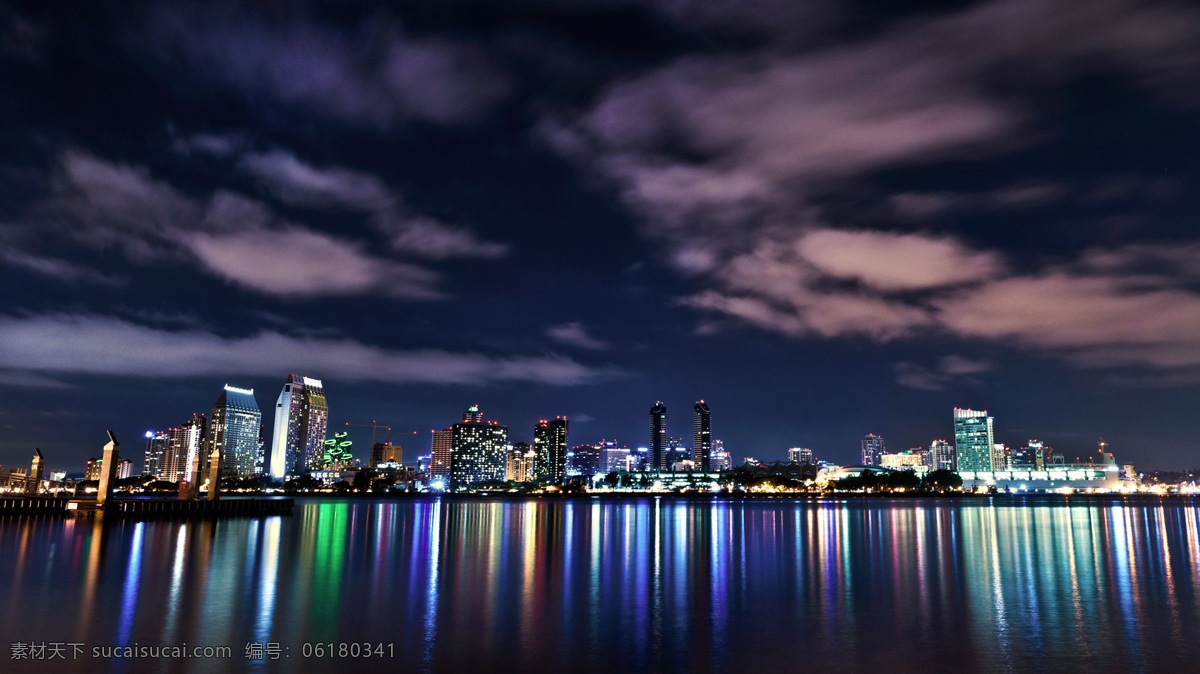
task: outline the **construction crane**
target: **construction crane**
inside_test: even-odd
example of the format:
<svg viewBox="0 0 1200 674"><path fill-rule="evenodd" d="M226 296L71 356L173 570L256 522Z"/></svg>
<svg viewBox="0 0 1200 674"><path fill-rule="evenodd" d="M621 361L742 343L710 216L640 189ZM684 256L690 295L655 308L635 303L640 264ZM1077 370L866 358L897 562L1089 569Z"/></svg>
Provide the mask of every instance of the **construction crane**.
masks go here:
<svg viewBox="0 0 1200 674"><path fill-rule="evenodd" d="M391 427L386 425L379 424L373 419L371 424L367 424L346 422L345 425L350 426L371 427L373 430L371 443L371 447L374 448L378 428L386 429L387 435L386 443L390 444L390 439Z"/></svg>
<svg viewBox="0 0 1200 674"><path fill-rule="evenodd" d="M369 427L373 429L372 437L369 456L374 460L377 433L379 429L384 429L388 432L385 437L385 443L390 445L390 438L392 430L390 426L379 424L373 419L371 424L345 422L345 425L352 426ZM417 435L419 431L412 431L410 432L403 432L404 435Z"/></svg>

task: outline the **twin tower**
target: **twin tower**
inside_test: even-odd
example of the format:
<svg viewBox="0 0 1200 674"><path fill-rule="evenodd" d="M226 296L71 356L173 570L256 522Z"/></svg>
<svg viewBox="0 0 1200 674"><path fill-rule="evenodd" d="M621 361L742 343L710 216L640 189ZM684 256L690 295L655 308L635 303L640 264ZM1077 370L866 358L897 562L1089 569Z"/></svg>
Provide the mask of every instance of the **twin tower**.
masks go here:
<svg viewBox="0 0 1200 674"><path fill-rule="evenodd" d="M703 399L694 404L693 460L697 471L708 472L712 471L712 439L710 409ZM650 460L652 468L661 471L666 470L666 455L667 439L666 428L667 410L663 402L657 401L650 411Z"/></svg>

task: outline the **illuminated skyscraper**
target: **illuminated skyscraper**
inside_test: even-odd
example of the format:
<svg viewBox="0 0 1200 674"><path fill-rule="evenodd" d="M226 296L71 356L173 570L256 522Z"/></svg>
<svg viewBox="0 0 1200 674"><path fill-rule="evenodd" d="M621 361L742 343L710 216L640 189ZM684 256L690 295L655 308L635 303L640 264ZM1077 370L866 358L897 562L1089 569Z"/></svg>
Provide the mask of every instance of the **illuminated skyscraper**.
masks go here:
<svg viewBox="0 0 1200 674"><path fill-rule="evenodd" d="M492 480L504 481L506 475L507 451L508 443L507 428L494 422L484 422L477 406L473 406L463 417L463 421L452 426L452 441L450 466L451 484L455 489L475 483Z"/></svg>
<svg viewBox="0 0 1200 674"><path fill-rule="evenodd" d="M439 431L433 431L432 435L431 462L430 470L431 476L431 481L442 481L443 485L448 485L451 471L451 457L453 441L453 428L449 428Z"/></svg>
<svg viewBox="0 0 1200 674"><path fill-rule="evenodd" d="M862 465L867 466L880 466L880 456L885 452L884 439L880 436L872 434L868 434L862 441Z"/></svg>
<svg viewBox="0 0 1200 674"><path fill-rule="evenodd" d="M261 413L253 395L253 389L243 389L225 385L223 391L213 407L209 430L210 452L214 449L220 451L224 475L239 476L263 473L263 462L261 436Z"/></svg>
<svg viewBox="0 0 1200 674"><path fill-rule="evenodd" d="M664 469L666 460L665 451L667 442L666 429L667 411L665 405L659 400L650 410L650 430L649 465L646 470L659 471Z"/></svg>
<svg viewBox="0 0 1200 674"><path fill-rule="evenodd" d="M568 420L560 415L553 420L540 420L535 426L533 438L533 449L536 455L536 471L538 480L547 480L556 484L561 482L566 475L566 466L568 426Z"/></svg>
<svg viewBox="0 0 1200 674"><path fill-rule="evenodd" d="M576 475L590 476L601 472L601 454L600 447L595 445L582 445L572 448L569 454L569 464L568 473Z"/></svg>
<svg viewBox="0 0 1200 674"><path fill-rule="evenodd" d="M813 453L811 449L807 448L790 448L788 451L789 462L804 465L813 465Z"/></svg>
<svg viewBox="0 0 1200 674"><path fill-rule="evenodd" d="M604 472L623 471L629 471L633 469L630 464L636 460L636 453L631 453L630 449L615 441L601 440L598 444L601 455L601 468Z"/></svg>
<svg viewBox="0 0 1200 674"><path fill-rule="evenodd" d="M929 450L930 466L931 470L957 470L955 459L955 449L953 445L945 440L939 439L931 442Z"/></svg>
<svg viewBox="0 0 1200 674"><path fill-rule="evenodd" d="M289 374L277 402L271 452L270 473L274 478L281 478L286 474L299 475L320 468L327 427L328 409L321 380Z"/></svg>
<svg viewBox="0 0 1200 674"><path fill-rule="evenodd" d="M958 471L993 471L992 459L994 443L993 428L993 417L987 415L987 411L978 411L967 409L954 408L954 423L956 443L956 463Z"/></svg>
<svg viewBox="0 0 1200 674"><path fill-rule="evenodd" d="M665 470L673 472L677 470L695 470L697 467L694 461L692 445L686 445L682 438L668 437L663 460Z"/></svg>
<svg viewBox="0 0 1200 674"><path fill-rule="evenodd" d="M711 455L712 467L712 471L728 471L732 469L732 460L729 452L725 448L721 439L714 438Z"/></svg>
<svg viewBox="0 0 1200 674"><path fill-rule="evenodd" d="M201 453L206 445L207 421L204 415L195 413L191 419L181 425L167 429L167 447L163 454L159 479L174 482L185 480L189 482L193 481L192 468L193 459ZM201 456L201 464L203 467L205 457Z"/></svg>
<svg viewBox="0 0 1200 674"><path fill-rule="evenodd" d="M704 400L695 402L694 412L693 460L695 464L695 469L704 472L709 472L711 468L711 461L712 439L710 410Z"/></svg>
<svg viewBox="0 0 1200 674"><path fill-rule="evenodd" d="M1044 470L1050 462L1049 458L1053 450L1045 446L1043 442L1034 439L1030 439L1025 446L1017 450L1014 455L1014 466L1024 468L1032 468L1036 470Z"/></svg>
<svg viewBox="0 0 1200 674"><path fill-rule="evenodd" d="M526 482L535 480L534 470L535 456L528 443L519 442L512 445L508 450L507 457L506 480L520 482Z"/></svg>
<svg viewBox="0 0 1200 674"><path fill-rule="evenodd" d="M147 431L145 435L146 443L142 476L160 478L162 471L164 458L168 445L168 436L166 432L158 431Z"/></svg>

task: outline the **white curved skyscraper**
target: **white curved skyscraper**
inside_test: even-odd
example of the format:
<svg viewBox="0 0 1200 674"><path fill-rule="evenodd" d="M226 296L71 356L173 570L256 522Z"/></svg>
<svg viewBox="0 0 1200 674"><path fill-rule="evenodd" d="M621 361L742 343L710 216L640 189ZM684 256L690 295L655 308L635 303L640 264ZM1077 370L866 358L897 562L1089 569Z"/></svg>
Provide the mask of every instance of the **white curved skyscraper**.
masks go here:
<svg viewBox="0 0 1200 674"><path fill-rule="evenodd" d="M328 409L321 380L289 374L276 405L270 464L270 476L280 479L287 475L300 475L319 468L325 439L328 417Z"/></svg>

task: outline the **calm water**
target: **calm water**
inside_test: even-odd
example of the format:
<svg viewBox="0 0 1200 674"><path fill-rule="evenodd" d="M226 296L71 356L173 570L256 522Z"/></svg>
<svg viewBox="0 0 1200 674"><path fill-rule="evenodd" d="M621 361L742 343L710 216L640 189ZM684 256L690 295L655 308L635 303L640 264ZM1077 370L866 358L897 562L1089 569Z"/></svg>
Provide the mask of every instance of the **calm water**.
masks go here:
<svg viewBox="0 0 1200 674"><path fill-rule="evenodd" d="M183 522L108 522L47 518L0 518L1 671L51 670L51 662L9 660L12 642L83 643L80 660L54 663L53 671L351 671L377 668L452 671L745 671L770 669L1031 671L1195 671L1200 653L1200 511L1194 501L1045 500L725 500L637 499L515 500L435 499L371 501L301 500L292 517ZM228 646L233 657L214 660L91 660L92 648L134 644ZM304 658L305 643L365 642L392 644L387 661ZM247 642L277 643L288 657L265 663L245 660Z"/></svg>

